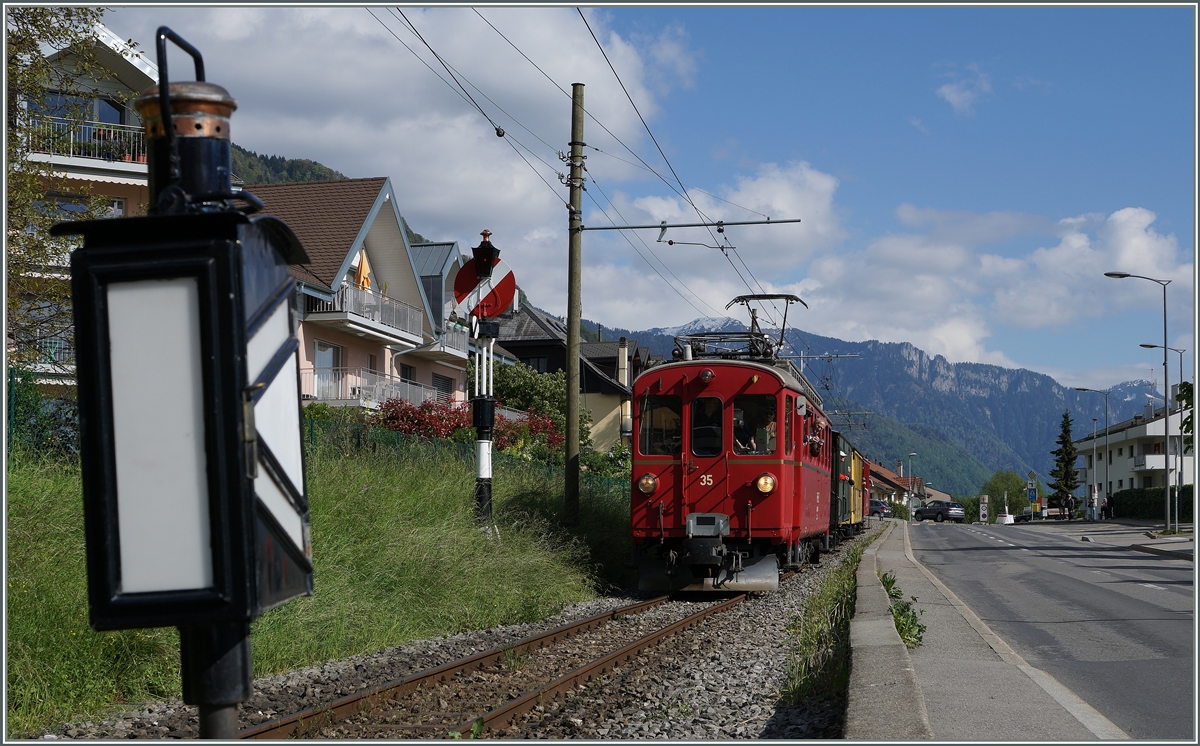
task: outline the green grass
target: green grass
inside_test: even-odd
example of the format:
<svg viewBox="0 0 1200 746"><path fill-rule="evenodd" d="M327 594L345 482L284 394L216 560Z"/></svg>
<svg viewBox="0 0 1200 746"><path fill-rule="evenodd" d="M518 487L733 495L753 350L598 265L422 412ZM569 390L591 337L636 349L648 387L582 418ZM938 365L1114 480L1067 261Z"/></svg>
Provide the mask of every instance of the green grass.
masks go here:
<svg viewBox="0 0 1200 746"><path fill-rule="evenodd" d="M910 601L903 601L903 593L897 584L894 573L888 571L880 576L881 583L890 599L890 610L893 617L895 626L901 639L908 648L915 648L921 644L926 627L918 621L925 610L916 610L913 604L918 600L915 596L910 596Z"/></svg>
<svg viewBox="0 0 1200 746"><path fill-rule="evenodd" d="M827 573L814 593L806 599L799 616L789 624L788 629L794 641L790 651L786 679L782 693L785 701L797 706L808 699L823 699L841 695L846 691L849 681L849 625L854 613L857 584L855 573L864 551L879 534L877 529L874 535L849 547L842 556L837 567Z"/></svg>
<svg viewBox="0 0 1200 746"><path fill-rule="evenodd" d="M415 639L543 618L567 604L593 597L599 587L622 580L628 555L628 501L587 493L581 497L581 527L574 536L556 520L562 500L562 472L498 458L493 485L495 532L480 530L473 517L474 468L454 446L408 442L386 432L327 429L309 432L308 473L314 564L314 597L296 599L266 613L251 626L255 676L398 645ZM82 509L78 466L15 453L8 463L8 738L24 737L64 722L98 718L123 703L180 695L178 637L174 628L97 633L88 627Z"/></svg>

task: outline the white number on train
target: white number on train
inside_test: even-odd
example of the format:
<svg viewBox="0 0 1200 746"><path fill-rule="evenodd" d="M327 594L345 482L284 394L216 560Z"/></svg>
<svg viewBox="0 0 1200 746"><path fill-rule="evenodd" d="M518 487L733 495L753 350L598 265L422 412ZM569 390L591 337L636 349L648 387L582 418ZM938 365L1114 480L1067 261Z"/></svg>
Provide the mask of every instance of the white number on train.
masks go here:
<svg viewBox="0 0 1200 746"><path fill-rule="evenodd" d="M711 486L713 483L713 478L711 474L705 474L700 476L700 486Z"/></svg>

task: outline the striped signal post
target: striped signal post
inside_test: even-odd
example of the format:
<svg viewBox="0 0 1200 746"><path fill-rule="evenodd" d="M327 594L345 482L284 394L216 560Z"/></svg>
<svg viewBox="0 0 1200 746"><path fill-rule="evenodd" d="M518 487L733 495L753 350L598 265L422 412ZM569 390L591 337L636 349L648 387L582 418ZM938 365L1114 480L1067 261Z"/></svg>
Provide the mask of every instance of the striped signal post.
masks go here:
<svg viewBox="0 0 1200 746"><path fill-rule="evenodd" d="M472 423L476 431L477 472L475 498L477 518L485 525L491 522L492 508L492 447L495 417L494 376L494 344L499 332L499 323L488 319L499 315L515 304L516 294L515 277L509 267L499 260L499 251L490 241L491 231L483 230L481 245L471 248L474 258L466 263L455 278L454 291L457 304L454 312L458 318L469 315L471 336L478 340L475 373L475 395L472 399Z"/></svg>

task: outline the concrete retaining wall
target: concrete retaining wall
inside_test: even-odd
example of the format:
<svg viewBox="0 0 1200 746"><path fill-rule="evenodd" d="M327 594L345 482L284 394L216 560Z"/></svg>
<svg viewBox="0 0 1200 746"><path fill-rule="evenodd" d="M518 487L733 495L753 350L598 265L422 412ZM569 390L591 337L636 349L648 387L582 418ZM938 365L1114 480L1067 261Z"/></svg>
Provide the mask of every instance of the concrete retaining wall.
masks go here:
<svg viewBox="0 0 1200 746"><path fill-rule="evenodd" d="M890 609L890 600L876 573L876 552L896 526L891 521L888 528L865 552L856 574L857 588L856 607L850 630L851 664L845 738L865 740L913 740L933 738L922 693L909 658L908 650L898 635Z"/></svg>

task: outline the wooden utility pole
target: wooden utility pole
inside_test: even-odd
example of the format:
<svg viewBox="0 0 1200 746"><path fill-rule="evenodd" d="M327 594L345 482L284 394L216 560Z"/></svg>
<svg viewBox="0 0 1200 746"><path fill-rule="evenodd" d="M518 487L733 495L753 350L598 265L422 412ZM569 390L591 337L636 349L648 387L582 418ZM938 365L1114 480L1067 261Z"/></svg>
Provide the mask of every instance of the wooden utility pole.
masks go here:
<svg viewBox="0 0 1200 746"><path fill-rule="evenodd" d="M573 99L570 153L569 257L568 272L566 391L567 409L566 414L565 475L565 518L570 523L578 522L579 515L579 492L580 474L579 433L580 363L582 197L583 132L584 118L583 92L584 84L576 82L573 86Z"/></svg>

